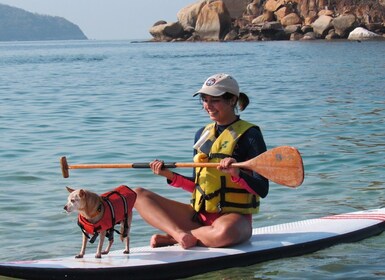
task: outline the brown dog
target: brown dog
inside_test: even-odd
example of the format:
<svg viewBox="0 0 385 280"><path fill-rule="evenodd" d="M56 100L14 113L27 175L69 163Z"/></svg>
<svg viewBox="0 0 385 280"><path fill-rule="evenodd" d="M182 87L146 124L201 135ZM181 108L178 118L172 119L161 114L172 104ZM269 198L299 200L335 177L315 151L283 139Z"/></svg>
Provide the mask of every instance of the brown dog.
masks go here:
<svg viewBox="0 0 385 280"><path fill-rule="evenodd" d="M122 241L126 238L124 255L129 253L129 234L132 218L132 209L136 199L136 193L126 186L122 185L115 189L100 196L95 193L82 189L75 190L67 186L67 190L70 192L67 203L63 209L69 213L76 211L79 213L78 218L78 223L83 232L83 240L80 252L75 258L82 258L85 253L87 240L93 235L89 242L93 243L99 234L100 237L95 257L100 259L102 254L108 254L113 243L114 226L120 222L120 236ZM106 236L109 238L109 244L103 252L102 250L104 240Z"/></svg>

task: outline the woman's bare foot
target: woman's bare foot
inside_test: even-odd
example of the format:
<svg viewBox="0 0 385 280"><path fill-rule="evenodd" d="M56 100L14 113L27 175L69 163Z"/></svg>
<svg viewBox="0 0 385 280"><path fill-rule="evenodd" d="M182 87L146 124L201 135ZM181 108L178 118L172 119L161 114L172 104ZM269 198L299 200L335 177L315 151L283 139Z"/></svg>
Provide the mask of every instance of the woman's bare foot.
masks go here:
<svg viewBox="0 0 385 280"><path fill-rule="evenodd" d="M179 241L177 242L185 249L187 249L191 247L196 246L198 241L196 237L191 234L191 233L182 232L178 234L178 236L174 239Z"/></svg>
<svg viewBox="0 0 385 280"><path fill-rule="evenodd" d="M174 244L178 243L173 237L167 234L165 235L158 234L154 234L151 238L150 242L150 246L154 248L158 247L162 247L174 245Z"/></svg>
<svg viewBox="0 0 385 280"><path fill-rule="evenodd" d="M166 235L156 234L152 236L150 242L150 246L154 248L159 247L169 246L178 243L185 249L187 249L196 245L198 240L191 234L189 233L182 232L178 234L177 238L178 238L179 242L174 238L171 236L167 234Z"/></svg>

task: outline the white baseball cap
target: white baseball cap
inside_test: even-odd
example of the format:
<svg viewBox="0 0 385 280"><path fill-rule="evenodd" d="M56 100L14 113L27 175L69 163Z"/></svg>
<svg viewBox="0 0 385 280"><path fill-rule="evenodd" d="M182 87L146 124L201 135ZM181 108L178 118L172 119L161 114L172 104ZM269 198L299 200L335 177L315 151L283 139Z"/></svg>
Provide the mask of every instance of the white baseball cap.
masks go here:
<svg viewBox="0 0 385 280"><path fill-rule="evenodd" d="M201 89L195 93L194 93L193 97L199 94L206 94L212 96L220 96L227 92L228 92L238 97L239 97L240 92L239 91L239 87L237 81L231 76L227 74L221 73L209 77L204 83Z"/></svg>

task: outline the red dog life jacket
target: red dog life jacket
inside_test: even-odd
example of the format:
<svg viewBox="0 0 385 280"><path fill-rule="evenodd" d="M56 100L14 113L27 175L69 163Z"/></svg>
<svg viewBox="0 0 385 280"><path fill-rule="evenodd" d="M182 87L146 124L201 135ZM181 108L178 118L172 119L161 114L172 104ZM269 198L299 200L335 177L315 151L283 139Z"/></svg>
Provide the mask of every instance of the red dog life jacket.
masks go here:
<svg viewBox="0 0 385 280"><path fill-rule="evenodd" d="M103 204L104 208L104 212L103 216L97 223L93 224L89 222L86 218L79 214L78 217L78 224L81 228L84 234L89 238L89 234L94 236L90 240L91 243L93 243L97 237L99 232L104 231L104 230L108 231L107 235L110 240L113 239L114 226L121 221L127 221L128 214L131 213L134 204L136 199L136 193L128 187L124 185L122 185L111 191L101 195L101 200ZM123 237L127 237L127 232L128 226L127 222L125 222L124 226L124 230Z"/></svg>

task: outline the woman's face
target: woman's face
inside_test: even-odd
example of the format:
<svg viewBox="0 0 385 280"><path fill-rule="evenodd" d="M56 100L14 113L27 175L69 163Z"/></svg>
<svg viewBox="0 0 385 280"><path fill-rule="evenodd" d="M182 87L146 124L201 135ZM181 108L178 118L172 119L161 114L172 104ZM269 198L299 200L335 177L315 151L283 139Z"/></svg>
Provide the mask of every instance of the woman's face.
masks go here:
<svg viewBox="0 0 385 280"><path fill-rule="evenodd" d="M210 119L216 122L220 125L224 125L229 124L234 121L235 115L233 106L234 98L229 100L224 99L221 95L217 97L201 94L201 98L203 107L209 115Z"/></svg>

